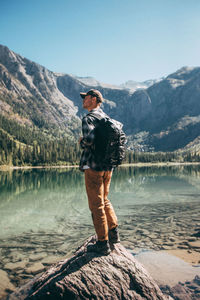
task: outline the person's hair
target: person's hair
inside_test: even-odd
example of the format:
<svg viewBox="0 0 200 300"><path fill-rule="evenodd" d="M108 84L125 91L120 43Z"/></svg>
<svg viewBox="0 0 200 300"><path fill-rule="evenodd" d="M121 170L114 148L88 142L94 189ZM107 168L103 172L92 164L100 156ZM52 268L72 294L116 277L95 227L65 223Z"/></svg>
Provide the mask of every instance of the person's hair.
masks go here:
<svg viewBox="0 0 200 300"><path fill-rule="evenodd" d="M100 99L100 98L96 96L96 99L98 104L102 104L102 99Z"/></svg>

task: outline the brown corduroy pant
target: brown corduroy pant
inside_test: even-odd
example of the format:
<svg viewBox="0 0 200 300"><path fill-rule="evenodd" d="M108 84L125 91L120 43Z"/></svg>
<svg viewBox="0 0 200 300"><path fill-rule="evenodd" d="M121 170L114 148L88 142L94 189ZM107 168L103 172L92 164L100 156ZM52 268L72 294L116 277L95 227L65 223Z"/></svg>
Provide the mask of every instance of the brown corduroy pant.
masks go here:
<svg viewBox="0 0 200 300"><path fill-rule="evenodd" d="M111 203L110 202L107 197L108 196L111 179L112 175L112 171L96 171L91 169L87 169L84 171L85 175L85 180L86 190L88 198L89 207L91 211L92 215L93 222L97 236L98 240L101 241L108 240L108 231L118 226L117 218Z"/></svg>

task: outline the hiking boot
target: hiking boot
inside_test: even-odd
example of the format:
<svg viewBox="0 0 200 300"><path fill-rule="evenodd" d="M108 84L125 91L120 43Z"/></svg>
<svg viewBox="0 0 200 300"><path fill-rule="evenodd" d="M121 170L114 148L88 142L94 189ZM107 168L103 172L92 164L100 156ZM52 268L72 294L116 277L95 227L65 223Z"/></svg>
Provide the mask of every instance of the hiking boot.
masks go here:
<svg viewBox="0 0 200 300"><path fill-rule="evenodd" d="M109 243L106 239L105 241L98 241L94 244L88 245L87 250L89 252L94 252L99 254L106 255L110 254L111 251Z"/></svg>
<svg viewBox="0 0 200 300"><path fill-rule="evenodd" d="M109 238L109 242L113 244L121 242L120 241L118 229L118 227L116 227L114 228L110 230L109 230L108 234Z"/></svg>

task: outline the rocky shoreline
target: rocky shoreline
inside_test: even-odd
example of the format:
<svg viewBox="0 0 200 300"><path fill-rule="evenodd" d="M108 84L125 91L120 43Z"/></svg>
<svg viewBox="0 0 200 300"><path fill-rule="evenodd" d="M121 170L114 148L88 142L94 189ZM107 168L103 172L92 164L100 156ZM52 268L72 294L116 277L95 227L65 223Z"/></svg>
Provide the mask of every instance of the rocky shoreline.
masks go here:
<svg viewBox="0 0 200 300"><path fill-rule="evenodd" d="M169 299L165 297L152 277L134 257L132 254L119 243L110 245L112 250L108 256L104 256L88 250L88 245L96 243L96 236L91 236L73 253L71 257L51 266L47 272L43 273L41 277L32 279L24 286L19 289L8 298L10 300L55 300L64 299L71 300L80 299L84 300L91 299L124 299L137 300L142 299L155 300L164 300Z"/></svg>
<svg viewBox="0 0 200 300"><path fill-rule="evenodd" d="M65 250L70 246L65 243L65 235L45 235L41 231L41 233L31 235L31 239L29 243L21 240L21 243L18 239L18 244L12 246L12 242L8 241L9 245L4 242L6 241L1 241L1 253L6 250L8 255L1 263L0 275L1 279L0 286L0 299L6 299L9 294L16 290L16 288L22 286L37 276L39 277L42 273L49 269L51 265L67 258L71 256L73 251L78 245L76 239L70 241L73 243L70 245L71 251L67 256ZM182 282L177 282L177 284L169 286L169 280L164 280L164 282L157 282L163 293L171 296L177 296L173 299L184 300L192 299L197 300L200 295L200 276L194 275L193 279ZM144 260L139 259L139 251L136 255L133 250L129 250L144 266L149 271ZM192 267L196 273L200 275L200 269L197 265ZM156 276L155 272L149 272L156 281ZM165 267L162 268L163 273L167 273ZM43 245L41 248L41 239L43 236ZM164 252L162 251L154 251L158 254ZM170 263L170 256L167 262L168 266ZM149 254L147 254L148 258L148 262L150 261ZM158 259L157 264L161 265L161 263ZM122 241L122 245L127 243ZM45 241L49 241L45 245ZM173 274L173 269L170 276ZM176 268L175 264L173 268ZM172 262L174 265L173 259ZM146 254L144 250L142 250Z"/></svg>
<svg viewBox="0 0 200 300"><path fill-rule="evenodd" d="M66 235L50 234L40 233L36 234L31 234L27 237L17 237L13 243L13 240L1 240L0 243L1 255L4 257L0 264L0 275L1 279L0 286L0 299L5 299L6 295L11 293L15 288L23 285L35 276L40 275L50 267L54 263L67 258L78 246L78 244L76 237L72 238L70 242L66 242ZM197 237L196 241L188 242L184 239L184 244L181 239L178 243L166 247L181 247L183 244L185 249L179 251L186 251L189 253L196 253L199 261L194 261L195 265L198 266L200 262L200 251L199 244L200 242ZM130 249L132 248L132 254L137 255L141 249L133 247L133 242L124 240L125 237L122 231L122 244ZM155 243L155 248L164 248L167 246L161 244L161 240L159 245ZM145 241L141 241L136 244L144 247ZM200 284L198 289L191 291L200 293ZM189 287L190 287L192 283L188 283ZM181 285L185 285L184 281ZM186 246L188 250L185 250ZM197 281L198 285L199 281Z"/></svg>
<svg viewBox="0 0 200 300"><path fill-rule="evenodd" d="M198 195L194 195L194 200L191 207L190 202L182 203L169 203L165 206L163 203L143 205L130 205L127 212L120 216L120 233L122 245L131 251L135 255L142 251L151 250L161 252L167 252L189 262L194 268L198 269L200 264L200 213L199 200L194 201ZM0 239L0 275L1 279L0 284L0 299L5 299L6 295L11 293L17 287L21 286L31 279L47 270L51 264L70 256L73 251L90 235L93 234L93 226L82 222L78 222L72 226L66 222L65 229L67 233L49 232L42 231L34 232L27 232L20 235ZM182 286L187 288L193 284L182 282ZM194 295L199 292L199 288L191 289ZM198 277L195 282L195 286L199 284Z"/></svg>
<svg viewBox="0 0 200 300"><path fill-rule="evenodd" d="M181 257L184 259L189 260L188 255L194 255L194 261L189 261L194 264L200 264L200 214L199 201L194 201L192 204L192 210L190 203L173 203L165 205L162 203L154 205L144 205L141 209L140 205L132 207L130 205L129 210L130 214L126 216L123 216L124 221L122 221L121 228L121 235L124 246L133 250L137 253L137 249L142 249L140 248L155 250L162 250L171 251L172 255L174 250L183 250L187 251L187 257ZM177 251L176 255L179 256Z"/></svg>

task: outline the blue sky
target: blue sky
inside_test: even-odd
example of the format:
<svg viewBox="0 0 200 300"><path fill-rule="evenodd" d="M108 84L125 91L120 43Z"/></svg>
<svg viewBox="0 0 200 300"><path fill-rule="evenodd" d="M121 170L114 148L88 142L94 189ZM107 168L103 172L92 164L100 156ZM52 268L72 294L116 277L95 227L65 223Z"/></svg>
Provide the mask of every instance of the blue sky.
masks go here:
<svg viewBox="0 0 200 300"><path fill-rule="evenodd" d="M184 66L200 66L200 0L194 0L64 0L0 0L0 44L6 45L12 50L44 66L53 71L82 76L91 76L105 83L119 84L129 80L142 81L162 77L174 72Z"/></svg>

